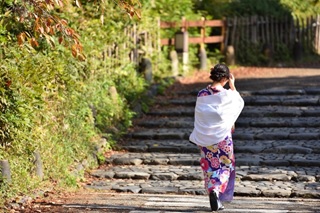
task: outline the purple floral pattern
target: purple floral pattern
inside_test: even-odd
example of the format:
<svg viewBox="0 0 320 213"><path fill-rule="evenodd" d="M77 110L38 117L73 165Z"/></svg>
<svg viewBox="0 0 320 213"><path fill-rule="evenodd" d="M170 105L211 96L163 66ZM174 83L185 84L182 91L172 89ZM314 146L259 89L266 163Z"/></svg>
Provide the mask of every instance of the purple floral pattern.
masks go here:
<svg viewBox="0 0 320 213"><path fill-rule="evenodd" d="M209 194L213 190L220 191L220 201L231 201L233 198L234 187L235 175L235 160L233 150L233 143L232 138L230 133L224 140L217 144L211 146L203 147L200 146L201 152L201 157L200 161L201 167L203 171L204 176L205 188Z"/></svg>
<svg viewBox="0 0 320 213"><path fill-rule="evenodd" d="M199 91L198 96L199 97L211 95L213 95L220 92L221 91L214 87L211 87L211 85L208 85L206 88Z"/></svg>

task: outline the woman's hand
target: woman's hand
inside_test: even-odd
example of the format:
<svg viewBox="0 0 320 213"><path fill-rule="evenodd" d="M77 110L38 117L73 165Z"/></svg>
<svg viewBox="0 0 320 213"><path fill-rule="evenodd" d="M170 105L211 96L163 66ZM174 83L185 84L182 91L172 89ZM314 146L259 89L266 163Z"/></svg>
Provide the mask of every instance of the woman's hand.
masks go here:
<svg viewBox="0 0 320 213"><path fill-rule="evenodd" d="M234 78L233 74L230 73L229 82L230 89L235 91L236 90L235 85L235 76Z"/></svg>

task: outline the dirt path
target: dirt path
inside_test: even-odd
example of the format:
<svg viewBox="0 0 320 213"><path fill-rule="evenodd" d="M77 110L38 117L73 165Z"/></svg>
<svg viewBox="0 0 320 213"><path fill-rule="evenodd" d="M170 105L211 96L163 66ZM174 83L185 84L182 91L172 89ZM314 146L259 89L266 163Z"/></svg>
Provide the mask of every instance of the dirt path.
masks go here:
<svg viewBox="0 0 320 213"><path fill-rule="evenodd" d="M253 88L257 90L267 89L274 88L279 88L289 86L299 88L303 87L320 86L320 69L304 68L269 68L247 67L232 68L231 71L234 75L236 79L236 85L238 90L248 90ZM199 84L199 86L203 85L210 82L209 75L209 71L199 71L194 73L190 76L182 78L179 81L182 87L187 87L191 84ZM176 84L175 86L181 86Z"/></svg>

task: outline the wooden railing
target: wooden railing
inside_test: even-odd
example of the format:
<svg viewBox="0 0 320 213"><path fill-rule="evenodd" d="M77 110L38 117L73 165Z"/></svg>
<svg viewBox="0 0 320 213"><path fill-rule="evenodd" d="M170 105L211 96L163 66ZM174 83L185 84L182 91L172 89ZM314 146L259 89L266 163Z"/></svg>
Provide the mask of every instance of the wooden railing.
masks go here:
<svg viewBox="0 0 320 213"><path fill-rule="evenodd" d="M220 43L221 45L221 50L225 49L224 48L224 43L225 25L225 21L223 20L205 20L203 17L201 20L191 21L187 20L184 18L182 18L181 22L177 22L161 21L159 23L159 28L161 29L176 28L180 28L182 32L187 31L188 31L188 28L195 27L200 28L200 36L198 37L189 37L188 42L190 44L199 44L216 43ZM206 29L207 27L216 28L221 28L220 32L222 33L220 35L210 36L206 36ZM161 38L161 45L173 45L176 43L175 42L174 38Z"/></svg>

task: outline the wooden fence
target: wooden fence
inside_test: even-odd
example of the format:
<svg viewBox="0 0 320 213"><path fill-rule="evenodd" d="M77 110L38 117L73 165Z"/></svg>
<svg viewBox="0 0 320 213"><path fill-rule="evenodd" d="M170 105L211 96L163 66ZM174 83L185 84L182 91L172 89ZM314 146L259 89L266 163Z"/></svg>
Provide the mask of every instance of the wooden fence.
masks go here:
<svg viewBox="0 0 320 213"><path fill-rule="evenodd" d="M292 51L294 58L296 54L301 54L302 50L306 52L320 54L320 16L314 17L310 17L300 20L295 20L291 17L278 18L253 16L249 17L241 17L227 18L226 23L226 32L225 45L229 45L233 46L235 50L240 49L239 46L241 42L245 42L261 44L266 48L268 48L272 51L275 51L279 45L283 45L288 48L288 50Z"/></svg>
<svg viewBox="0 0 320 213"><path fill-rule="evenodd" d="M138 37L139 33L135 24L131 26L124 29L123 33L127 39L126 41L121 41L121 43L113 43L106 46L105 49L102 54L103 58L103 61L107 59L109 63L106 65L110 68L115 68L120 66L129 62L132 62L136 64L138 63Z"/></svg>
<svg viewBox="0 0 320 213"><path fill-rule="evenodd" d="M241 46L255 44L263 48L269 48L271 52L276 50L280 44L285 47L290 51L295 51L295 49L302 49L306 52L320 54L320 15L314 17L310 17L302 20L295 20L291 17L284 17L280 19L269 17L258 17L260 16L226 18L222 20L207 20L203 19L194 21L188 21L184 19L178 22L172 22L158 21L158 31L154 30L150 32L146 30L141 30L138 26L134 25L124 30L124 33L129 40L120 43L108 44L102 54L104 60L108 61L105 67L111 70L128 64L132 62L137 65L141 64L142 58L151 54L157 58L161 50L161 46L168 45L174 45L174 38L160 38L160 31L164 29L173 29L187 31L191 28L200 28L199 36L189 37L189 44L199 44L201 45L209 43L220 43L220 50L223 54L226 46L232 46L237 54L241 50ZM218 28L219 35L207 35L206 28ZM157 72L157 61L153 61L153 70Z"/></svg>
<svg viewBox="0 0 320 213"><path fill-rule="evenodd" d="M250 17L241 17L227 18L224 20L207 20L189 21L183 20L180 22L161 22L159 27L162 29L180 27L186 31L190 27L197 27L201 28L201 36L196 38L189 38L189 43L221 43L221 51L223 51L225 46L232 46L236 51L240 49L240 45L247 44L258 44L265 48L269 48L270 51L274 51L281 45L285 46L288 50L293 51L297 48L303 49L305 51L320 54L320 17L319 15L315 17L311 17L301 20L294 20L291 16L280 18L252 16ZM221 35L205 37L205 27L221 27ZM161 38L161 45L174 45L174 38Z"/></svg>
<svg viewBox="0 0 320 213"><path fill-rule="evenodd" d="M151 57L151 55L156 55L160 50L158 35L158 31L150 32L143 30L139 29L138 25L133 25L124 29L123 34L126 40L119 42L106 45L105 49L102 53L102 59L107 62L105 66L106 66L107 70L112 70L126 66L130 63L132 63L137 66L137 69L139 69L139 66L144 57ZM157 66L155 63L153 69L157 71Z"/></svg>
<svg viewBox="0 0 320 213"><path fill-rule="evenodd" d="M159 28L161 29L176 28L180 28L181 32L188 31L188 27L189 28L193 27L200 28L200 36L196 37L190 37L188 41L188 43L194 44L221 43L220 49L223 51L224 47L224 42L225 25L225 21L223 20L205 20L203 17L201 20L191 21L187 20L183 17L181 21L182 22L178 22L160 21L159 24ZM211 36L207 36L206 33L206 28L209 28L207 27L216 28L220 28L221 34L219 35ZM161 38L161 45L173 45L176 43L175 42L174 38Z"/></svg>

